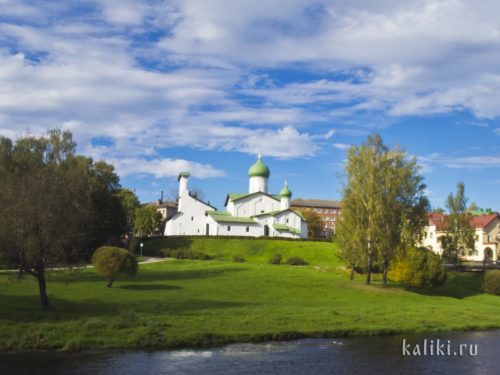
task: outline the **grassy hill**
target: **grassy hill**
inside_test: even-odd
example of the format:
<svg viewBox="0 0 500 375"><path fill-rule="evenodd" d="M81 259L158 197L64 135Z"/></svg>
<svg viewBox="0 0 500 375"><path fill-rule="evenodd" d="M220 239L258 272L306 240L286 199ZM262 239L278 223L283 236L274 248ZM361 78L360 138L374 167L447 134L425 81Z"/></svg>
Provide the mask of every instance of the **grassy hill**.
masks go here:
<svg viewBox="0 0 500 375"><path fill-rule="evenodd" d="M361 277L351 281L331 254L330 244L288 241L253 242L263 245L260 249L229 241L224 257L241 250L252 261L241 263L226 261L169 260L141 266L137 277L119 279L112 288L106 288L104 280L92 269L53 272L48 274L48 292L53 308L48 312L40 310L36 281L30 277L19 280L12 274L0 274L0 350L74 350L90 348L162 347L167 348L219 345L223 343L311 336L374 335L400 332L500 328L500 297L481 293L481 274L451 273L445 285L431 293L410 292L396 285L383 286L379 285L365 286ZM277 249L285 255L285 250L311 261L311 266L301 267L267 264L267 256ZM312 256L309 245L320 253ZM206 247L206 252L218 250Z"/></svg>
<svg viewBox="0 0 500 375"><path fill-rule="evenodd" d="M252 238L230 238L198 237L164 237L148 239L144 241L143 253L152 256L162 256L164 250L175 249L181 248L196 251L202 252L219 260L231 260L236 256L242 257L247 261L254 263L267 263L270 257L276 254L281 254L284 260L292 256L297 256L301 257L313 265L330 266L339 263L336 244L329 242L323 242L288 240Z"/></svg>

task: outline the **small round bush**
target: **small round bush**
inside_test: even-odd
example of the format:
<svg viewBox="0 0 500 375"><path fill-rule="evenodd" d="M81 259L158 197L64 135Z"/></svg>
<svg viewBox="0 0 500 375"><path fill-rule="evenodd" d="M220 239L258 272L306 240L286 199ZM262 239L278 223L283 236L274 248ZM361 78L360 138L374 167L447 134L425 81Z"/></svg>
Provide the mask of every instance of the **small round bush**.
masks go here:
<svg viewBox="0 0 500 375"><path fill-rule="evenodd" d="M285 262L289 265L296 266L304 266L310 264L302 258L297 256L293 256L293 257L288 258L287 262Z"/></svg>
<svg viewBox="0 0 500 375"><path fill-rule="evenodd" d="M282 260L282 255L280 254L275 254L269 259L268 263L270 264L277 265L281 264Z"/></svg>
<svg viewBox="0 0 500 375"><path fill-rule="evenodd" d="M430 250L423 248L409 248L405 255L392 264L389 273L389 277L396 282L401 282L409 288L417 288L430 289L438 286L444 283L447 277L443 262L439 256Z"/></svg>
<svg viewBox="0 0 500 375"><path fill-rule="evenodd" d="M485 272L483 284L483 290L487 293L496 295L500 295L500 270L489 270Z"/></svg>
<svg viewBox="0 0 500 375"><path fill-rule="evenodd" d="M241 263L246 261L245 260L244 257L237 255L236 254L233 258L233 262L237 262Z"/></svg>
<svg viewBox="0 0 500 375"><path fill-rule="evenodd" d="M113 283L117 278L121 274L135 275L138 270L138 263L136 257L128 251L120 248L108 246L104 246L97 249L93 254L91 262L97 272L107 278L107 286L111 287Z"/></svg>

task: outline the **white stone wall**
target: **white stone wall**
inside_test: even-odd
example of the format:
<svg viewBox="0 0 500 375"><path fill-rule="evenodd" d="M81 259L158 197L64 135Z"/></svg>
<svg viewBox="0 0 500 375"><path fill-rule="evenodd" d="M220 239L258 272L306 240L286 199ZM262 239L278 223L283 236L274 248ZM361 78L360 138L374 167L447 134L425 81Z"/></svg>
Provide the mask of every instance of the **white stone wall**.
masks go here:
<svg viewBox="0 0 500 375"><path fill-rule="evenodd" d="M280 209L280 201L274 199L267 195L263 194L258 194L239 199L231 204L233 205L228 204L227 209L233 216L244 217L248 217L262 213L276 211Z"/></svg>
<svg viewBox="0 0 500 375"><path fill-rule="evenodd" d="M205 215L207 210L214 210L211 207L193 198L186 191L179 199L179 207L182 207L182 212L180 212L168 221L165 228L165 236L174 235L206 235L206 224L209 223L209 217Z"/></svg>
<svg viewBox="0 0 500 375"><path fill-rule="evenodd" d="M262 192L267 193L268 191L268 178L264 177L254 176L249 178L249 193Z"/></svg>
<svg viewBox="0 0 500 375"><path fill-rule="evenodd" d="M263 235L263 228L257 224L237 223L232 223L219 222L217 225L217 235L222 236L241 236L258 237ZM248 232L246 231L248 227Z"/></svg>

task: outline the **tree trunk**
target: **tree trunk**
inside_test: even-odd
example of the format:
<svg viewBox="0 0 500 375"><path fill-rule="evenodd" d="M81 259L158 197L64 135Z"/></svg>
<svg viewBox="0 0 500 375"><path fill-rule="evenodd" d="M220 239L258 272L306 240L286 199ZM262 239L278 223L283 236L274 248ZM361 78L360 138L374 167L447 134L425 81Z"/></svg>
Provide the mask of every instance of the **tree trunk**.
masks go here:
<svg viewBox="0 0 500 375"><path fill-rule="evenodd" d="M369 285L371 284L371 275L372 257L370 252L369 251L367 259L366 276L366 284Z"/></svg>
<svg viewBox="0 0 500 375"><path fill-rule="evenodd" d="M388 271L389 261L386 259L383 264L383 285L387 285L387 275Z"/></svg>
<svg viewBox="0 0 500 375"><path fill-rule="evenodd" d="M353 263L351 266L350 280L353 280L355 275L355 266Z"/></svg>
<svg viewBox="0 0 500 375"><path fill-rule="evenodd" d="M43 266L42 266L37 269L36 275L38 282L40 297L41 304L43 309L48 309L51 307L50 306L46 290L46 283L44 270Z"/></svg>
<svg viewBox="0 0 500 375"><path fill-rule="evenodd" d="M111 278L109 279L108 280L107 286L108 288L112 287L112 285L114 281L114 280L115 279Z"/></svg>

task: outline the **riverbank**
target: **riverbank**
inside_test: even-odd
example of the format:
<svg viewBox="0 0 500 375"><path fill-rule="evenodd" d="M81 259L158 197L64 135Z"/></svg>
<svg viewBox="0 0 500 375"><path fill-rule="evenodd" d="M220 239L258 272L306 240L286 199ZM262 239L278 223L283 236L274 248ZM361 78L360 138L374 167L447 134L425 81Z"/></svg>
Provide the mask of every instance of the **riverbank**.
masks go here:
<svg viewBox="0 0 500 375"><path fill-rule="evenodd" d="M327 265L322 262L305 267L279 266L249 262L174 260L142 265L137 277L120 279L112 288L106 288L104 280L91 269L51 272L48 277L48 288L53 310L46 312L40 310L35 280L27 276L22 281L8 274L0 274L0 351L50 350L77 350L99 348L159 348L206 347L238 342L274 340L304 337L329 337L388 334L408 332L431 332L457 330L481 330L500 327L500 297L483 294L480 288L481 275L475 274L451 273L446 284L432 293L409 292L396 285L383 286L379 285L365 286L361 277L351 282L338 263Z"/></svg>

